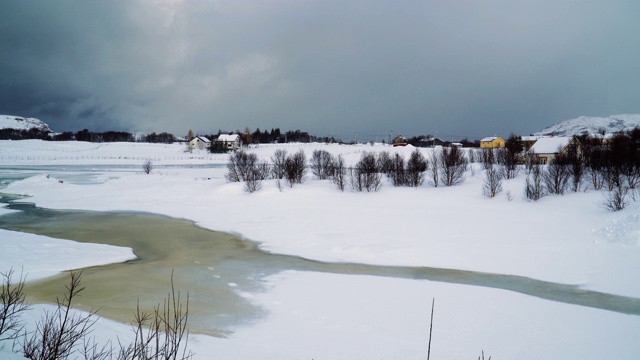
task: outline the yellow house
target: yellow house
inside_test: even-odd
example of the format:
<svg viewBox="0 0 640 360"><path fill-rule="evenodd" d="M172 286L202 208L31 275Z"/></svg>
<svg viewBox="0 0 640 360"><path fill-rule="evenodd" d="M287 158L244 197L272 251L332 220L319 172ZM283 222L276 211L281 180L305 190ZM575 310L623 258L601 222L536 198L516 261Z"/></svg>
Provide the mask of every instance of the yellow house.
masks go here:
<svg viewBox="0 0 640 360"><path fill-rule="evenodd" d="M504 148L505 146L505 140L500 137L488 137L481 140L480 141L480 147L483 148Z"/></svg>

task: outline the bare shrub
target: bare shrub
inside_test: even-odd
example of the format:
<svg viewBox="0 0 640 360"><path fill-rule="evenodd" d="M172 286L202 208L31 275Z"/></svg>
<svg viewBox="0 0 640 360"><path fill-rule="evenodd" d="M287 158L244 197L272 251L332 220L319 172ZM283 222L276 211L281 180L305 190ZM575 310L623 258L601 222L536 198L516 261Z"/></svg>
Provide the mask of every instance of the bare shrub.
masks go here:
<svg viewBox="0 0 640 360"><path fill-rule="evenodd" d="M272 175L274 179L283 179L285 174L285 163L287 158L287 154L286 150L279 149L274 152L274 154L271 158L271 169Z"/></svg>
<svg viewBox="0 0 640 360"><path fill-rule="evenodd" d="M485 178L483 186L483 195L488 198L493 198L502 191L502 184L503 176L504 172L497 165L491 167L485 171Z"/></svg>
<svg viewBox="0 0 640 360"><path fill-rule="evenodd" d="M251 169L257 164L258 160L256 154L249 154L242 150L234 152L230 155L228 161L227 166L228 172L225 176L226 179L231 182L239 182L244 181L250 177Z"/></svg>
<svg viewBox="0 0 640 360"><path fill-rule="evenodd" d="M566 156L562 154L558 150L558 153L549 163L544 171L543 176L547 191L552 194L562 195L566 191L571 175Z"/></svg>
<svg viewBox="0 0 640 360"><path fill-rule="evenodd" d="M56 309L52 312L46 311L42 317L35 325L35 330L29 333L25 333L19 343L20 351L24 357L31 360L64 359L80 354L81 347L90 332L91 328L97 320L94 310L86 315L72 312L71 307L74 300L85 288L81 286L80 279L81 273L71 272L70 284L66 286L67 292L63 299L56 299Z"/></svg>
<svg viewBox="0 0 640 360"><path fill-rule="evenodd" d="M430 153L428 162L432 165L428 167L431 183L434 187L438 187L440 179L440 173L441 165L439 161L440 155L440 151L435 147L431 153Z"/></svg>
<svg viewBox="0 0 640 360"><path fill-rule="evenodd" d="M391 173L394 171L394 167L393 160L388 151L383 151L378 153L377 162L379 171L388 176L389 177L391 177Z"/></svg>
<svg viewBox="0 0 640 360"><path fill-rule="evenodd" d="M579 152L578 148L575 142L567 149L566 158L566 162L568 167L568 171L571 179L571 190L575 192L580 191L582 180L584 176L586 167L585 162L583 155Z"/></svg>
<svg viewBox="0 0 640 360"><path fill-rule="evenodd" d="M518 153L508 148L497 149L497 157L496 155L497 164L501 165L501 171L503 171L503 178L508 179L512 179L516 177L519 173L519 166L518 168L519 157Z"/></svg>
<svg viewBox="0 0 640 360"><path fill-rule="evenodd" d="M135 340L129 345L120 344L115 350L110 342L100 345L90 335L98 318L93 310L87 314L72 311L72 306L85 288L81 285L81 272L70 272L70 285L66 285L65 298L56 300L56 308L51 312L45 312L41 319L35 325L35 331L23 332L14 344L14 350L31 360L62 360L71 359L98 360L177 360L189 360L195 355L188 349L188 332L187 328L188 310L188 293L184 303L179 292L175 290L172 273L170 292L161 305L155 306L152 312L142 312L138 306L133 325ZM22 289L25 280L22 277L14 288Z"/></svg>
<svg viewBox="0 0 640 360"><path fill-rule="evenodd" d="M300 184L303 182L305 174L307 170L307 163L305 154L303 150L299 150L298 152L286 158L284 166L285 172L285 178L289 187L293 187L296 184Z"/></svg>
<svg viewBox="0 0 640 360"><path fill-rule="evenodd" d="M609 190L612 191L617 187L619 188L623 186L624 180L624 168L632 148L625 134L617 134L608 140L606 148L604 150L602 173Z"/></svg>
<svg viewBox="0 0 640 360"><path fill-rule="evenodd" d="M408 161L407 160L406 175L406 183L410 186L417 187L423 184L424 178L424 173L427 171L428 163L426 159L418 149L417 149L412 152Z"/></svg>
<svg viewBox="0 0 640 360"><path fill-rule="evenodd" d="M24 325L20 319L21 313L29 309L25 302L24 283L24 278L21 274L15 283L13 282L14 270L10 269L4 273L0 273L0 277L2 277L2 288L0 292L0 342L7 340L16 340L23 329ZM5 346L0 346L1 351Z"/></svg>
<svg viewBox="0 0 640 360"><path fill-rule="evenodd" d="M145 174L150 174L153 168L153 165L151 159L146 159L143 165L143 170Z"/></svg>
<svg viewBox="0 0 640 360"><path fill-rule="evenodd" d="M191 359L194 355L187 347L189 334L187 328L189 309L188 293L184 304L181 298L181 293L175 289L172 273L171 280L171 289L167 296L162 303L154 307L153 312L145 312L138 309L135 315L133 329L135 336L134 342L126 347L121 346L118 355L118 360L135 360L139 359L166 360L184 360Z"/></svg>
<svg viewBox="0 0 640 360"><path fill-rule="evenodd" d="M354 190L359 191L367 190L367 192L376 191L381 187L381 175L377 166L377 161L374 153L365 152L355 167L351 172L351 185Z"/></svg>
<svg viewBox="0 0 640 360"><path fill-rule="evenodd" d="M474 150L475 149L469 149L468 152L468 158L470 165L471 163L475 163L478 161L476 153Z"/></svg>
<svg viewBox="0 0 640 360"><path fill-rule="evenodd" d="M261 181L267 178L269 173L269 165L265 162L259 163L257 155L253 153L249 154L241 150L230 155L227 166L228 172L225 176L228 181L233 182L244 182L244 186L245 190L251 193L260 189L261 187Z"/></svg>
<svg viewBox="0 0 640 360"><path fill-rule="evenodd" d="M394 186L402 186L406 185L407 181L405 170L405 161L402 155L396 153L390 161L390 168L388 174L388 176L392 182Z"/></svg>
<svg viewBox="0 0 640 360"><path fill-rule="evenodd" d="M269 171L269 164L265 162L260 162L262 163L255 164L248 169L247 177L244 181L244 188L247 192L252 193L261 189L262 185L262 180L264 180L268 177Z"/></svg>
<svg viewBox="0 0 640 360"><path fill-rule="evenodd" d="M482 161L483 167L485 170L491 167L495 164L497 163L496 157L496 152L494 149L484 148L486 149L482 149Z"/></svg>
<svg viewBox="0 0 640 360"><path fill-rule="evenodd" d="M606 192L604 194L603 206L607 209L611 211L619 211L624 209L628 203L627 196L629 188L624 186L617 186L612 191Z"/></svg>
<svg viewBox="0 0 640 360"><path fill-rule="evenodd" d="M604 183L603 169L604 165L604 153L605 155L604 147L600 139L587 138L584 144L584 158L587 170L586 172L588 177L589 178L594 189L599 190L603 187Z"/></svg>
<svg viewBox="0 0 640 360"><path fill-rule="evenodd" d="M340 191L344 191L346 183L346 171L345 160L341 154L336 157L333 167L333 172L331 180L337 187Z"/></svg>
<svg viewBox="0 0 640 360"><path fill-rule="evenodd" d="M544 188L542 182L542 166L538 163L531 163L530 171L527 177L525 187L525 194L526 198L530 200L536 201L544 196Z"/></svg>
<svg viewBox="0 0 640 360"><path fill-rule="evenodd" d="M523 157L524 165L525 163L525 168L529 174L531 171L533 166L538 165L540 164L540 160L537 154L536 154L531 151L526 151Z"/></svg>
<svg viewBox="0 0 640 360"><path fill-rule="evenodd" d="M328 151L324 150L313 150L312 155L309 168L310 167L314 176L319 180L323 180L331 178L333 170L333 165L336 159Z"/></svg>
<svg viewBox="0 0 640 360"><path fill-rule="evenodd" d="M443 148L439 155L437 164L441 169L440 173L442 182L447 186L451 186L459 184L464 181L464 174L467 168L467 160L462 151L457 147L452 147L448 148Z"/></svg>

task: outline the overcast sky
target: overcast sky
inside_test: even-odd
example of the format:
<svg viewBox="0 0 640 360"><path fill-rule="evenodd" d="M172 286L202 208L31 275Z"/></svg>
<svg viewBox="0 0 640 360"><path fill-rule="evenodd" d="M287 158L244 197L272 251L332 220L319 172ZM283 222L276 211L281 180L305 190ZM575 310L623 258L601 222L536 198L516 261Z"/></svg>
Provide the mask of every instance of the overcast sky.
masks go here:
<svg viewBox="0 0 640 360"><path fill-rule="evenodd" d="M434 134L447 139L478 138L495 135L508 136L510 132L526 135L563 120L583 116L601 116L640 112L640 1L512 1L400 1L352 0L290 1L135 1L24 1L0 0L0 114L40 118L56 131L76 131L86 128L93 131L170 132L183 137L189 129L202 134L248 128L296 130L348 139L386 139L390 133L403 135Z"/></svg>

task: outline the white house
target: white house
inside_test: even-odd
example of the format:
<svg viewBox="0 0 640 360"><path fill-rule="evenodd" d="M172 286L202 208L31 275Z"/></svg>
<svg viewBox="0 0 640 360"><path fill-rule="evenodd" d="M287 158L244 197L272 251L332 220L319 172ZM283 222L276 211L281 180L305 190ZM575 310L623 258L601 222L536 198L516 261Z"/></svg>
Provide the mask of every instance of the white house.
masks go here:
<svg viewBox="0 0 640 360"><path fill-rule="evenodd" d="M191 150L195 149L204 150L209 148L211 143L211 141L207 138L203 136L195 136L189 143L189 149Z"/></svg>
<svg viewBox="0 0 640 360"><path fill-rule="evenodd" d="M581 147L578 141L573 137L547 137L543 138L538 138L529 151L538 157L541 164L548 164L558 153L564 153L572 146L577 146L579 150L577 151L581 151Z"/></svg>
<svg viewBox="0 0 640 360"><path fill-rule="evenodd" d="M228 150L236 150L241 148L242 142L240 135L236 134L229 135L227 134L222 134L218 136L218 138L214 141L217 143L222 143L224 147Z"/></svg>

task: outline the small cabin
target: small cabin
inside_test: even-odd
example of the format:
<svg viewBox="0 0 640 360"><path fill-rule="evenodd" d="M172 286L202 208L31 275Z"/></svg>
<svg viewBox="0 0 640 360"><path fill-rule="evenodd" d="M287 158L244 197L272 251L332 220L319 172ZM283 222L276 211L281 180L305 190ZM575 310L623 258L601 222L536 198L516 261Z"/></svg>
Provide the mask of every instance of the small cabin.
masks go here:
<svg viewBox="0 0 640 360"><path fill-rule="evenodd" d="M201 150L205 150L209 148L211 143L211 141L207 138L203 136L196 136L190 141L189 142L189 149L192 150L196 149Z"/></svg>
<svg viewBox="0 0 640 360"><path fill-rule="evenodd" d="M504 148L506 143L505 140L500 137L496 136L492 137L487 137L480 140L480 147L484 149L503 148Z"/></svg>
<svg viewBox="0 0 640 360"><path fill-rule="evenodd" d="M540 164L549 164L559 153L566 154L571 147L573 146L577 147L578 154L582 151L582 147L578 140L574 137L550 137L546 138L539 138L528 151L538 157Z"/></svg>
<svg viewBox="0 0 640 360"><path fill-rule="evenodd" d="M222 147L228 150L236 150L240 149L242 145L242 141L240 135L236 134L232 134L230 135L226 134L222 134L218 136L218 138L214 141L218 144L222 143Z"/></svg>

